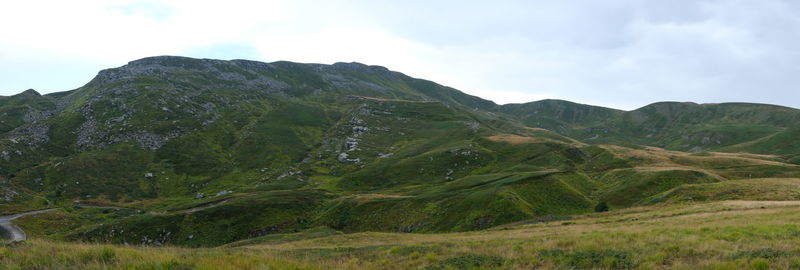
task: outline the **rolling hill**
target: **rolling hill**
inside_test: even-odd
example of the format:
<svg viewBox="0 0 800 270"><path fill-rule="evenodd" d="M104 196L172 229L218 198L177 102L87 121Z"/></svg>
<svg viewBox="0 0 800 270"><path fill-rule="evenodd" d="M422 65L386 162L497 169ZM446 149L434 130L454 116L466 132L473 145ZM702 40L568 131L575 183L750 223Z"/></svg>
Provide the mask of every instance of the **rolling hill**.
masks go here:
<svg viewBox="0 0 800 270"><path fill-rule="evenodd" d="M41 95L32 89L0 100L0 211L7 214L52 207L64 209L22 220L33 236L59 240L145 245L217 246L277 235L322 232L350 233L367 232L437 233L481 230L512 223L552 221L589 213L602 201L613 209L726 200L797 200L797 193L787 190L800 183L800 151L797 134L800 110L770 105L739 103L711 104L661 102L630 112L557 100L501 105L425 80L410 77L383 67L348 62L330 65L281 62L229 61L165 56L135 60L124 66L102 71L83 87L70 91Z"/></svg>

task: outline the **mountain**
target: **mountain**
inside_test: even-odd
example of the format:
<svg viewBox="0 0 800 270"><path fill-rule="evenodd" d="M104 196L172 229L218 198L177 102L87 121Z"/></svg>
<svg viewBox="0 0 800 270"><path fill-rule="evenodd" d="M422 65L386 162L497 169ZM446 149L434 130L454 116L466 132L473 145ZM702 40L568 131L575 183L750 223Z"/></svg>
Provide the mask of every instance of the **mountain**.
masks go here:
<svg viewBox="0 0 800 270"><path fill-rule="evenodd" d="M39 235L53 239L153 245L216 246L240 240L323 228L347 233L367 231L408 232L444 232L478 230L525 220L553 220L593 211L601 201L615 209L641 205L715 199L719 197L690 195L701 189L705 195L724 189L740 190L758 183L765 191L785 188L785 182L764 179L794 179L800 175L796 131L800 110L776 106L738 103L732 104L657 103L629 112L556 100L501 105L431 82L380 67L353 63L327 65L284 62L265 63L243 60L229 61L163 56L133 61L122 67L104 70L84 86L71 91L41 95L32 90L0 99L0 211L7 213L46 208L63 208L38 218ZM749 198L753 192L735 192L733 198ZM740 185L725 185L734 179Z"/></svg>
<svg viewBox="0 0 800 270"><path fill-rule="evenodd" d="M676 150L696 152L711 150L736 151L743 148L732 146L774 136L797 127L800 123L800 112L796 109L772 105L744 103L704 104L670 102L659 102L631 111L623 111L556 100L545 100L523 104L511 104L499 106L497 111L512 115L528 126L545 128L585 142L598 143L628 143L653 146ZM774 153L769 150L763 151L751 147L745 152ZM797 140L787 138L786 145L795 144ZM790 155L800 153L796 151L785 151L781 153Z"/></svg>

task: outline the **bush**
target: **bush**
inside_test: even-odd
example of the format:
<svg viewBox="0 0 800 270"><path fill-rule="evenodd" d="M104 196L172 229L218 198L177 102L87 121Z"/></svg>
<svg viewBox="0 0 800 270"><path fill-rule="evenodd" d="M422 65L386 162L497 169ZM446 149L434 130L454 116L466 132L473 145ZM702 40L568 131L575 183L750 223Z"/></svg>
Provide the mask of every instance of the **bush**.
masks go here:
<svg viewBox="0 0 800 270"><path fill-rule="evenodd" d="M95 248L80 252L77 258L79 262L85 264L98 263L102 263L107 264L112 263L116 258L116 253L114 249L107 247L100 248Z"/></svg>
<svg viewBox="0 0 800 270"><path fill-rule="evenodd" d="M499 267L505 263L504 257L468 254L463 256L453 257L441 261L436 264L426 267L425 270L450 269L484 269L486 268L491 269Z"/></svg>
<svg viewBox="0 0 800 270"><path fill-rule="evenodd" d="M191 263L188 263L176 261L172 260L174 261L163 262L161 265L161 269L170 270L191 270L196 269L195 265Z"/></svg>
<svg viewBox="0 0 800 270"><path fill-rule="evenodd" d="M733 259L746 258L753 258L772 259L789 256L789 252L782 250L770 248L764 248L760 249L747 251L741 251L734 254L732 256Z"/></svg>
<svg viewBox="0 0 800 270"><path fill-rule="evenodd" d="M545 258L549 258L569 269L591 269L595 268L610 269L629 269L634 268L637 264L634 260L630 252L621 250L594 250L569 252L561 249L552 249L550 250L544 250L539 252L539 256Z"/></svg>
<svg viewBox="0 0 800 270"><path fill-rule="evenodd" d="M604 201L600 201L595 207L595 212L605 212L609 210L609 208L606 202Z"/></svg>
<svg viewBox="0 0 800 270"><path fill-rule="evenodd" d="M765 270L770 269L769 262L767 259L759 258L758 259L754 259L751 264L752 268L758 270Z"/></svg>
<svg viewBox="0 0 800 270"><path fill-rule="evenodd" d="M609 250L603 250L601 251L577 251L567 256L566 262L572 269L589 269L599 267L610 269L631 269L636 265L632 260L632 256L627 251Z"/></svg>

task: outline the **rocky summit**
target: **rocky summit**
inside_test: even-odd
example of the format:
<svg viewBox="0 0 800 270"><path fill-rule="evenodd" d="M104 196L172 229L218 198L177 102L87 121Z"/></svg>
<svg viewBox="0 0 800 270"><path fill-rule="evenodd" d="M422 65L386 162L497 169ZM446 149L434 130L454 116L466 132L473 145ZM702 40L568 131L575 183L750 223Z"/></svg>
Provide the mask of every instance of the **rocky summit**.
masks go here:
<svg viewBox="0 0 800 270"><path fill-rule="evenodd" d="M800 110L772 105L741 103L705 104L662 102L627 111L553 100L501 105L444 86L380 67L356 63L316 64L200 59L162 55L133 61L121 67L104 70L84 86L71 91L41 95L32 89L0 100L0 211L9 214L46 209L57 210L17 218L28 235L57 240L160 246L221 246L295 233L411 232L416 233L459 232L568 219L575 215L636 207L736 200L795 200L800 197L792 181L800 181Z"/></svg>

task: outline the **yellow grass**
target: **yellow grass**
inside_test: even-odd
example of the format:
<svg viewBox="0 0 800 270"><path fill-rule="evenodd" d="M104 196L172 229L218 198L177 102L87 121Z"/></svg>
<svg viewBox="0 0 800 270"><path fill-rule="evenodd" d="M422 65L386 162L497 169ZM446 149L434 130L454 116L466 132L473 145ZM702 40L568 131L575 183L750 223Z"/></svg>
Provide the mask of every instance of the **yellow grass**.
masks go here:
<svg viewBox="0 0 800 270"><path fill-rule="evenodd" d="M370 100L388 102L398 102L419 103L438 103L435 101L427 101L409 100L395 99L383 98L373 97L361 96L353 95L353 97L357 97L355 98Z"/></svg>
<svg viewBox="0 0 800 270"><path fill-rule="evenodd" d="M508 134L502 133L504 134L498 134L491 136L483 137L486 139L497 142L503 142L508 143L514 145L534 143L565 143L563 142L541 136L537 137L522 136L513 134ZM577 145L582 144L575 141L571 144Z"/></svg>
<svg viewBox="0 0 800 270"><path fill-rule="evenodd" d="M724 201L709 203L628 208L624 210L575 216L571 219L554 222L495 228L485 231L437 234L417 234L369 232L339 235L270 244L260 244L239 248L207 248L203 249L136 247L48 242L41 240L0 247L0 268L7 269L406 269L464 267L460 262L494 262L483 269L593 269L789 269L800 265L800 201Z"/></svg>
<svg viewBox="0 0 800 270"><path fill-rule="evenodd" d="M695 220L696 217L705 216L740 217L743 213L753 217L747 223L771 224L782 224L785 220L760 220L763 214L782 212L790 212L800 210L800 201L725 201L705 204L664 208L654 212L652 207L629 208L619 212L603 214L591 214L577 217L566 225L562 222L554 222L531 225L523 225L511 228L499 228L494 230L454 233L429 234L365 232L333 236L323 238L298 241L273 245L255 245L247 248L288 250L295 249L304 249L312 246L316 248L385 246L396 244L410 245L428 243L449 243L546 237L557 235L579 235L586 232L639 231L662 227L679 228L692 227L698 223L723 225L729 223L726 219L702 220ZM633 227L627 221L637 221ZM800 212L793 215L800 217ZM687 219L694 220L687 224Z"/></svg>
<svg viewBox="0 0 800 270"><path fill-rule="evenodd" d="M504 142L516 145L516 144L535 143L539 143L546 142L549 140L539 137L527 137L511 134L500 134L496 135L485 137L486 139L497 142Z"/></svg>

